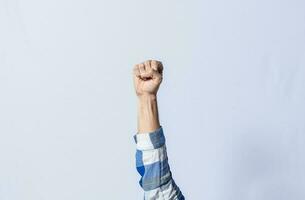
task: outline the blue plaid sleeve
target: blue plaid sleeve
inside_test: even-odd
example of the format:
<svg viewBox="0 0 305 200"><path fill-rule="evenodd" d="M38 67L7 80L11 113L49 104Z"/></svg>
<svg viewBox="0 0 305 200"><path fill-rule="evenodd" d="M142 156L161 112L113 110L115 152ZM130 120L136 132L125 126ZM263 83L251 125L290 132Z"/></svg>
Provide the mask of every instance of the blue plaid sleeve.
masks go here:
<svg viewBox="0 0 305 200"><path fill-rule="evenodd" d="M180 190L173 179L168 162L168 160L165 142L165 138L162 126L153 132L137 134L134 137L137 146L136 155L136 167L138 172L141 176L139 183L144 191L144 200L183 200L185 199Z"/></svg>

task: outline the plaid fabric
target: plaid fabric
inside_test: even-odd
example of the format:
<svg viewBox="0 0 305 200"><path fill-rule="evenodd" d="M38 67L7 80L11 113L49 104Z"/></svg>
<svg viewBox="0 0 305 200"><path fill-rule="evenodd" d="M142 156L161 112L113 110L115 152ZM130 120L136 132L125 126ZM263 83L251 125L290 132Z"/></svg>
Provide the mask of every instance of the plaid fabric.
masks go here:
<svg viewBox="0 0 305 200"><path fill-rule="evenodd" d="M168 160L165 142L165 138L162 126L153 132L147 133L136 134L134 137L137 146L136 155L136 166L138 173L142 176L139 182L144 191L144 200L183 200L185 199L180 190L173 180L169 165Z"/></svg>

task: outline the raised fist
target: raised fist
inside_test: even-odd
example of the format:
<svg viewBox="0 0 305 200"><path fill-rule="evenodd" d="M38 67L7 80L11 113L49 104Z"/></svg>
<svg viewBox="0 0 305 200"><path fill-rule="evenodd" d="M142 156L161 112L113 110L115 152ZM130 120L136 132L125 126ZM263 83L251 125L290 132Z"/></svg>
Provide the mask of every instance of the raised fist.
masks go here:
<svg viewBox="0 0 305 200"><path fill-rule="evenodd" d="M134 66L133 73L134 84L137 96L150 95L156 95L160 85L162 81L162 77L163 67L162 63L160 61L152 60L148 60L142 63L141 63Z"/></svg>

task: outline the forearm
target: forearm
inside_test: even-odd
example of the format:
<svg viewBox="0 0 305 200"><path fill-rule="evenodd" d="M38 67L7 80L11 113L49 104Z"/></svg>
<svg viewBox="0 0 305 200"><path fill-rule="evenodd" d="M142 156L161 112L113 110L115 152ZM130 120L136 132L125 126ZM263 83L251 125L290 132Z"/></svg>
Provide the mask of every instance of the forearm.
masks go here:
<svg viewBox="0 0 305 200"><path fill-rule="evenodd" d="M165 138L162 127L161 127L159 122L157 100L155 96L146 96L138 99L138 133L134 136L137 144L136 159L136 164L137 170L141 176L140 184L144 191L144 200L183 200L185 199L172 177L168 161Z"/></svg>
<svg viewBox="0 0 305 200"><path fill-rule="evenodd" d="M146 133L154 131L159 128L160 128L160 125L158 111L157 96L155 95L143 95L138 97L138 133Z"/></svg>

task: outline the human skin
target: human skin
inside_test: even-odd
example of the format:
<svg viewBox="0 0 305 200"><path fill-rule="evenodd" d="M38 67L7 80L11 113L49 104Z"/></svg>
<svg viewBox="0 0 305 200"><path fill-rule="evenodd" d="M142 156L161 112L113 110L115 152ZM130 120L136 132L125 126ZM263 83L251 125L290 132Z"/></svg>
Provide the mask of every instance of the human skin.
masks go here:
<svg viewBox="0 0 305 200"><path fill-rule="evenodd" d="M138 100L138 134L152 132L159 128L160 128L159 116L158 116L157 93L160 85L162 81L163 75L162 77L163 71L163 66L161 62L156 60L148 60L144 62L136 65L135 65L133 69L133 79L135 90Z"/></svg>

